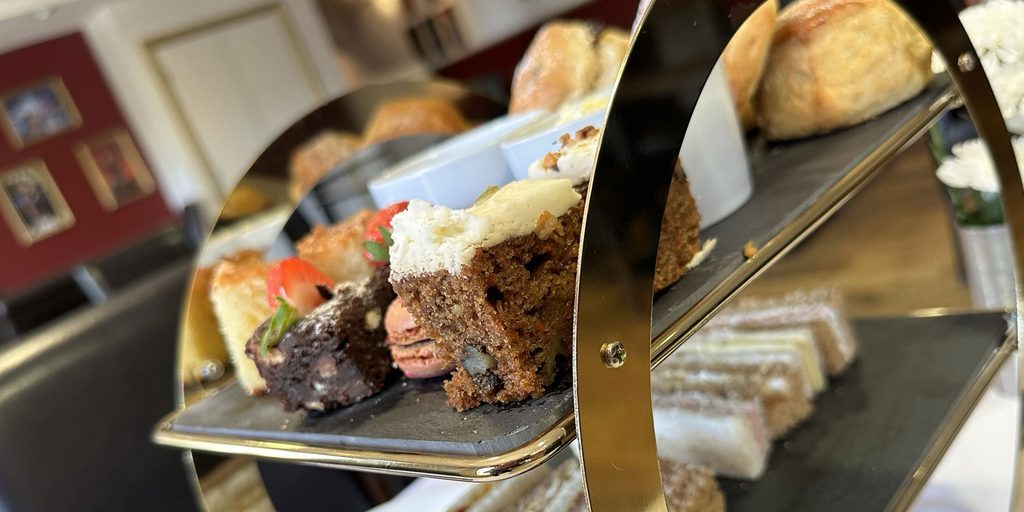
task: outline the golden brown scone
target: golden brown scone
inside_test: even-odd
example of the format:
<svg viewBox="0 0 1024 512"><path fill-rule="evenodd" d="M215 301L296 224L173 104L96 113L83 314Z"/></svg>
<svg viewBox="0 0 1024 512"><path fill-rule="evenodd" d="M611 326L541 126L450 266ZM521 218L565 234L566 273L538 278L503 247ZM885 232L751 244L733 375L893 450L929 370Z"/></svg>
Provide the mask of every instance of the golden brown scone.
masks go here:
<svg viewBox="0 0 1024 512"><path fill-rule="evenodd" d="M887 0L800 0L786 7L780 13L766 70L756 100L758 123L768 138L778 140L797 138L851 126L873 118L921 92L933 76L930 69L931 49L929 43L910 20Z"/></svg>
<svg viewBox="0 0 1024 512"><path fill-rule="evenodd" d="M728 82L743 128L748 130L756 126L756 117L753 107L753 100L764 71L777 17L777 0L768 0L751 14L746 21L739 29L724 50L722 57Z"/></svg>
<svg viewBox="0 0 1024 512"><path fill-rule="evenodd" d="M369 210L362 210L346 220L328 227L318 225L295 245L299 257L313 264L336 283L360 281L370 276L373 270L363 254L364 229L367 222L373 215Z"/></svg>
<svg viewBox="0 0 1024 512"><path fill-rule="evenodd" d="M243 182L236 186L227 199L221 213L221 219L236 219L255 214L267 209L270 205L271 201L269 197L257 188Z"/></svg>
<svg viewBox="0 0 1024 512"><path fill-rule="evenodd" d="M615 27L608 27L601 32L597 41L596 50L600 68L593 87L595 91L608 87L614 84L627 52L631 35L623 30Z"/></svg>
<svg viewBox="0 0 1024 512"><path fill-rule="evenodd" d="M362 140L356 135L350 133L337 131L324 131L312 138L301 146L292 154L289 167L291 179L289 186L289 195L292 201L297 202L330 170L357 152L362 144Z"/></svg>
<svg viewBox="0 0 1024 512"><path fill-rule="evenodd" d="M224 366L229 359L223 339L218 329L218 324L209 295L211 286L212 268L202 267L196 270L191 284L181 333L179 365L182 382L189 386L203 379L201 369L212 360Z"/></svg>
<svg viewBox="0 0 1024 512"><path fill-rule="evenodd" d="M552 21L541 27L515 70L512 86L509 113L513 114L533 110L554 110L564 102L580 99L591 90L600 70L600 65L594 48L595 38L592 28L588 24L578 21Z"/></svg>
<svg viewBox="0 0 1024 512"><path fill-rule="evenodd" d="M368 145L411 135L431 134L453 135L469 129L469 124L463 117L459 110L450 102L434 98L406 98L385 102L376 109L370 120L364 133L365 144Z"/></svg>
<svg viewBox="0 0 1024 512"><path fill-rule="evenodd" d="M252 360L245 353L246 342L260 324L272 314L267 301L266 266L259 252L250 250L243 250L217 264L214 268L210 296L214 311L238 380L243 389L250 395L262 394L266 389L265 383Z"/></svg>

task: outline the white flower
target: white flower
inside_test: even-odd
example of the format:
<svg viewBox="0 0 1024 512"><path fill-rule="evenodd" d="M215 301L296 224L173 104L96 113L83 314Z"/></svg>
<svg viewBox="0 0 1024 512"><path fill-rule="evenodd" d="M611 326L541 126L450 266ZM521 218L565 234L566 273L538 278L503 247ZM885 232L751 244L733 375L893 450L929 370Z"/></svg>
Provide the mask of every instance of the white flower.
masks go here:
<svg viewBox="0 0 1024 512"><path fill-rule="evenodd" d="M1003 116L1012 132L1024 134L1024 0L991 0L962 10L959 17L973 44L999 103ZM933 53L932 68L937 73L944 71L945 67L938 53Z"/></svg>
<svg viewBox="0 0 1024 512"><path fill-rule="evenodd" d="M986 70L993 69L997 66L1024 64L1024 2L1008 0L992 0L986 3L967 8L960 13L960 18Z"/></svg>
<svg viewBox="0 0 1024 512"><path fill-rule="evenodd" d="M975 139L955 145L952 149L953 155L942 162L937 171L938 178L948 187L961 189L968 188L984 193L995 193L999 191L999 182L994 166L987 149L980 139ZM1013 145L1018 167L1024 175L1024 137L1018 137L1013 140Z"/></svg>
<svg viewBox="0 0 1024 512"><path fill-rule="evenodd" d="M1017 0L992 0L967 8L960 12L959 17L984 67L988 71L1000 66L1024 64L1024 33L1021 29L1024 24L1024 2ZM940 72L944 70L942 60L936 52L933 56L933 71Z"/></svg>
<svg viewBox="0 0 1024 512"><path fill-rule="evenodd" d="M1024 134L1024 63L1018 65L1001 67L988 75L990 83L1005 120L1010 131L1020 134Z"/></svg>

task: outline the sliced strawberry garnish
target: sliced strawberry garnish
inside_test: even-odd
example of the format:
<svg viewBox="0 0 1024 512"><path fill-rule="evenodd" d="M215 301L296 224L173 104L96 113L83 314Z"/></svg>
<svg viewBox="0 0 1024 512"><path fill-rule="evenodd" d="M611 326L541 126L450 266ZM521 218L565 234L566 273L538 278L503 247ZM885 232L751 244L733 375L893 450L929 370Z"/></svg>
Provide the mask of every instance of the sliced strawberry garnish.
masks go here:
<svg viewBox="0 0 1024 512"><path fill-rule="evenodd" d="M306 315L325 300L321 293L317 288L318 285L329 288L333 286L331 280L312 264L297 257L290 257L277 262L269 268L267 277L268 299L271 309L276 310L278 306L278 297L282 298L301 314Z"/></svg>
<svg viewBox="0 0 1024 512"><path fill-rule="evenodd" d="M380 210L366 223L365 230L364 255L372 265L385 265L388 261L388 250L392 242L391 237L391 221L395 215L405 210L408 206L408 201L403 201L389 206Z"/></svg>

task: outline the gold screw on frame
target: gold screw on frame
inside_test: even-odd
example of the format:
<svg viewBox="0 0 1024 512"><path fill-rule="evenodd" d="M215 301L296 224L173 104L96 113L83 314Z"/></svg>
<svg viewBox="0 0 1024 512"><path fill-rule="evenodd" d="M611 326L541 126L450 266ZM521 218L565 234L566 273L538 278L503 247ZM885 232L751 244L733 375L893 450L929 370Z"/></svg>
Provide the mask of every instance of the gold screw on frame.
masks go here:
<svg viewBox="0 0 1024 512"><path fill-rule="evenodd" d="M626 350L624 346L621 342L616 341L603 344L600 350L602 360L604 365L608 368L613 369L621 367L625 363L626 355Z"/></svg>
<svg viewBox="0 0 1024 512"><path fill-rule="evenodd" d="M966 52L958 56L957 63L958 67L961 72L969 72L974 70L977 64L977 61L973 55L973 54Z"/></svg>

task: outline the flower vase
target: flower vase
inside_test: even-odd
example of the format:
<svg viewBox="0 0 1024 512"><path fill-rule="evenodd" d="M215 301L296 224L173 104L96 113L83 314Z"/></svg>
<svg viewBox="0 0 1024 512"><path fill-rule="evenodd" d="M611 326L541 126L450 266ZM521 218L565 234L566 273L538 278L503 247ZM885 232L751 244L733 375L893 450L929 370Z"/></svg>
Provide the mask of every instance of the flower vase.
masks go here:
<svg viewBox="0 0 1024 512"><path fill-rule="evenodd" d="M1015 303L1013 256L1007 227L1003 224L982 226L956 224L955 229L961 252L966 279L974 307L984 309L1013 308Z"/></svg>
<svg viewBox="0 0 1024 512"><path fill-rule="evenodd" d="M1015 308L1014 273L1013 256L1009 234L1004 224L982 226L974 225L964 225L957 223L955 229L961 252L961 258L973 306L982 309ZM1016 395L1018 390L1017 371L1017 357L1012 357L996 376L994 386L997 391L1006 395Z"/></svg>

